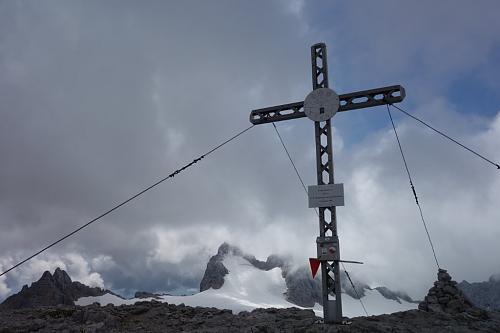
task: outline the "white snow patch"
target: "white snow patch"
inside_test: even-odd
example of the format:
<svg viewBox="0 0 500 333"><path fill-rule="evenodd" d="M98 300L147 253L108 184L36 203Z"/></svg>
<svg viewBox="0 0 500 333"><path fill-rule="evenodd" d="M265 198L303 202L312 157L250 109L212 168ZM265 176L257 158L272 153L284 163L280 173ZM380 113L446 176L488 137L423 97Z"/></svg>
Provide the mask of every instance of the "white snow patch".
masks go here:
<svg viewBox="0 0 500 333"><path fill-rule="evenodd" d="M403 300L399 303L396 301L388 299L383 296L376 290L365 290L365 296L361 298L365 306L369 315L377 315L409 310L417 308L418 304L414 303L410 303ZM342 294L343 314L349 317L366 316L362 308L359 300L351 297L346 294Z"/></svg>
<svg viewBox="0 0 500 333"><path fill-rule="evenodd" d="M108 293L101 296L97 296L83 297L78 299L75 303L77 305L84 306L92 304L96 302L104 306L108 304L119 305L125 304L126 305L130 305L140 301L150 301L153 299L151 298L139 299L135 298L129 299L124 299L119 297Z"/></svg>
<svg viewBox="0 0 500 333"><path fill-rule="evenodd" d="M263 271L256 268L243 258L236 256L226 256L223 263L230 273L225 276L224 285L219 289L210 289L190 296L163 296L157 300L174 304L183 304L191 306L213 307L223 309L229 309L236 313L243 311L250 311L256 308L279 308L300 307L285 300L286 285L280 269L276 268L268 271ZM403 301L399 303L385 298L376 290L369 290L362 299L369 314L373 315L403 311L417 308L416 304ZM102 306L111 303L115 305L130 304L140 301L149 301L153 299L129 299L125 300L110 294L101 296L80 298L75 304L80 305L88 305L98 301ZM344 316L353 317L365 315L359 301L344 293L342 299ZM313 309L317 316L322 316L322 307L317 303Z"/></svg>

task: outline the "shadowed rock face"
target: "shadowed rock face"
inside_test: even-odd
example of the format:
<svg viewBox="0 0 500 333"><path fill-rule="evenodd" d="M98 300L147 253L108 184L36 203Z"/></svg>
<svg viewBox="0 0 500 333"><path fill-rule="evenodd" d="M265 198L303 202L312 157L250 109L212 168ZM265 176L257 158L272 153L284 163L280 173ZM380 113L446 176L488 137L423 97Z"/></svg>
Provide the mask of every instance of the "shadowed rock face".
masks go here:
<svg viewBox="0 0 500 333"><path fill-rule="evenodd" d="M310 271L307 267L302 267L292 271L286 270L283 271L285 276L285 282L287 287L286 296L287 301L303 307L313 307L315 303L322 304L322 300L321 283L319 279L312 279Z"/></svg>
<svg viewBox="0 0 500 333"><path fill-rule="evenodd" d="M313 307L315 303L323 304L320 278L312 279L310 271L308 267L302 267L291 271L282 271L285 278L287 289L287 300L297 305L304 307ZM341 271L341 287L344 293L355 299L359 299L365 296L368 290L375 290L387 299L393 300L399 303L403 300L410 303L418 303L405 293L397 291L393 291L386 287L380 287L372 288L365 284L358 281L354 281L356 289L350 283L345 271Z"/></svg>
<svg viewBox="0 0 500 333"><path fill-rule="evenodd" d="M488 280L490 281L471 283L464 281L460 282L457 286L461 289L468 299L474 304L479 307L483 309L490 310L500 310L500 278L493 276Z"/></svg>
<svg viewBox="0 0 500 333"><path fill-rule="evenodd" d="M59 268L57 268L53 275L48 271L44 272L40 279L29 287L25 285L20 292L9 297L0 305L0 308L7 309L32 308L40 306L61 305L74 305L74 301L81 297L90 296L100 296L107 292L99 288L91 288L78 282L73 282L67 273Z"/></svg>
<svg viewBox="0 0 500 333"><path fill-rule="evenodd" d="M159 299L162 295L160 294L148 292L142 291L137 291L134 296L134 298L142 299L149 298Z"/></svg>
<svg viewBox="0 0 500 333"><path fill-rule="evenodd" d="M403 300L410 303L418 303L418 301L415 301L405 293L403 292L398 292L392 291L389 289L385 287L375 287L377 288L373 288L376 290L385 297L385 298L394 300L401 304L401 300Z"/></svg>
<svg viewBox="0 0 500 333"><path fill-rule="evenodd" d="M200 284L200 292L210 289L219 289L223 286L224 282L224 276L228 274L229 272L222 262L225 256L233 251L233 247L226 243L223 243L219 248L217 254L211 257L207 265L204 275Z"/></svg>

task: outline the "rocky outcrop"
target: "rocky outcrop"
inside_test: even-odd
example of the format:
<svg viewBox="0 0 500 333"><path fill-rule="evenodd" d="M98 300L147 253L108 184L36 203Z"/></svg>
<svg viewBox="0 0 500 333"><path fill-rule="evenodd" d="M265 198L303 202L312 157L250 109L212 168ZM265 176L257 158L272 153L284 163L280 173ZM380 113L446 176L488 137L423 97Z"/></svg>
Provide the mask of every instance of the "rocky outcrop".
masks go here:
<svg viewBox="0 0 500 333"><path fill-rule="evenodd" d="M301 267L296 269L284 271L285 282L287 287L286 296L287 301L302 307L313 307L317 303L322 304L321 284L319 279L312 279L310 271L307 267Z"/></svg>
<svg viewBox="0 0 500 333"><path fill-rule="evenodd" d="M358 299L359 299L365 296L367 290L373 290L368 285L359 281L353 280L353 284L354 284L356 289L355 290L349 280L349 277L352 279L353 278L349 276L344 272L346 271L341 271L341 286L343 291L347 294L353 298ZM380 288L386 288L384 287L377 287ZM384 297L385 295L381 293Z"/></svg>
<svg viewBox="0 0 500 333"><path fill-rule="evenodd" d="M310 271L308 267L302 267L294 270L284 272L287 289L286 296L288 301L303 307L312 307L315 303L322 304L321 280L317 277L316 279L312 279ZM393 291L386 287L381 287L371 288L366 284L359 281L353 281L356 289L354 289L347 276L345 271L341 271L341 286L344 293L355 299L359 299L365 296L368 290L376 290L385 298L401 303L403 300L410 303L418 303L408 296L405 292Z"/></svg>
<svg viewBox="0 0 500 333"><path fill-rule="evenodd" d="M468 299L475 305L480 308L488 310L500 310L500 278L497 276L491 276L488 281L482 282L470 283L466 281L463 281L458 284L457 287L462 290Z"/></svg>
<svg viewBox="0 0 500 333"><path fill-rule="evenodd" d="M211 257L208 263L202 279L200 283L200 292L210 289L219 289L223 286L224 282L224 276L228 274L229 272L223 264L223 260L226 255L239 249L233 247L226 243L223 243L219 248L217 254Z"/></svg>
<svg viewBox="0 0 500 333"><path fill-rule="evenodd" d="M261 261L255 258L255 256L247 255L243 255L243 259L244 258L251 264L255 267L259 269L267 271L278 267L280 268L285 267L286 263L284 259L276 255L271 255L265 260L267 261Z"/></svg>
<svg viewBox="0 0 500 333"><path fill-rule="evenodd" d="M309 267L304 266L299 268L284 272L285 279L287 287L287 300L302 307L312 307L316 303L322 305L322 289L320 277L312 278ZM344 293L356 299L364 297L366 293L366 290L372 290L369 286L358 281L354 281L356 289L355 290L349 281L345 271L341 271L341 287ZM378 287L383 288L390 292L390 290L384 287ZM381 292L384 297L385 295Z"/></svg>
<svg viewBox="0 0 500 333"><path fill-rule="evenodd" d="M419 305L417 309L430 312L459 313L467 312L469 313L482 314L481 310L476 307L471 303L457 286L457 282L453 280L446 270L440 268L437 273L438 279L428 293L424 300Z"/></svg>
<svg viewBox="0 0 500 333"><path fill-rule="evenodd" d="M255 256L243 253L238 247L230 245L224 242L219 248L217 254L211 257L209 261L200 285L200 292L210 289L220 289L224 283L224 276L229 273L228 269L223 265L223 261L226 255L232 255L239 256L247 260L253 266L261 270L269 270L278 267L283 267L285 264L285 260L278 256L274 255L269 256L266 261L261 261L255 258Z"/></svg>
<svg viewBox="0 0 500 333"><path fill-rule="evenodd" d="M396 301L401 304L401 300L403 300L410 303L418 303L418 301L414 301L410 296L403 292L397 291L393 291L385 287L375 287L377 288L373 288L376 290L387 299L391 299Z"/></svg>
<svg viewBox="0 0 500 333"><path fill-rule="evenodd" d="M236 315L229 310L168 304L155 301L149 302L138 302L133 305L107 306L102 307L97 303L85 307L73 306L63 306L13 310L0 310L0 332L108 332L112 333L121 332L221 332L302 332L359 333L375 332L380 333L445 332L456 333L483 332L494 333L500 331L500 312L490 312L484 318L464 313L452 314L441 312L428 312L413 310L386 315L352 318L348 325L326 325L321 322L321 318L315 317L313 310L301 310L296 308L280 309L257 309L251 312L242 312Z"/></svg>
<svg viewBox="0 0 500 333"><path fill-rule="evenodd" d="M49 271L44 272L41 278L29 287L25 285L20 292L9 297L0 305L0 308L18 309L21 308L30 308L42 306L63 305L74 305L74 301L81 297L90 296L99 296L105 294L107 291L97 288L92 288L84 285L78 282L73 282L67 273L58 267L52 275Z"/></svg>
<svg viewBox="0 0 500 333"><path fill-rule="evenodd" d="M152 298L156 299L160 299L162 295L160 294L153 293L142 291L137 291L134 296L134 298L141 299Z"/></svg>

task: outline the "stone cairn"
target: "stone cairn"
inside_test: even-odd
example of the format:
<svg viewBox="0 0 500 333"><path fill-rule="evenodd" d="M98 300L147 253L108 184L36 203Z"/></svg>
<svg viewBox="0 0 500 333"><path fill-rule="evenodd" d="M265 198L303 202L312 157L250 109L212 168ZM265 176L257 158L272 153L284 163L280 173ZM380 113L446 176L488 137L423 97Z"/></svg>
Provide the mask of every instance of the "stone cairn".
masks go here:
<svg viewBox="0 0 500 333"><path fill-rule="evenodd" d="M423 302L419 304L418 309L429 312L438 312L455 313L468 312L475 308L469 300L465 296L460 289L457 288L457 282L453 280L446 270L442 269L438 269L438 281L434 282L434 286L429 291Z"/></svg>

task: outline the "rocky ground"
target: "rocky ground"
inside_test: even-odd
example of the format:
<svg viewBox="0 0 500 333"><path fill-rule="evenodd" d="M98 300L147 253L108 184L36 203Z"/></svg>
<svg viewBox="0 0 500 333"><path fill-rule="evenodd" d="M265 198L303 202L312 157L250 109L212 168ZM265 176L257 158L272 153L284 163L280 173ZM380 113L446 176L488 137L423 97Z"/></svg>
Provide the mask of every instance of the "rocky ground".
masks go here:
<svg viewBox="0 0 500 333"><path fill-rule="evenodd" d="M366 332L374 333L383 332L500 332L500 312L487 311L474 306L457 287L457 284L445 270L439 269L438 279L425 298L419 305L419 309L385 315L348 319L344 325L326 325L310 310L303 310L295 308L283 309L257 309L253 311L234 314L229 310L175 305L154 301L137 302L133 305L114 306L110 304L102 307L97 303L84 307L66 304L47 306L38 306L41 300L50 301L71 299L81 286L76 285L59 270L53 275L47 274L30 288L26 287L25 293L12 297L0 307L0 333L15 332L177 332L181 331L194 332ZM33 304L24 300L23 294L34 294L37 301ZM140 293L146 297L150 294Z"/></svg>
<svg viewBox="0 0 500 333"><path fill-rule="evenodd" d="M393 332L500 332L500 312L461 313L453 314L442 312L429 312L414 310L387 315L352 318L349 325L326 325L321 323L311 310L289 309L259 309L234 315L231 311L212 308L193 307L174 305L154 301L150 302L139 302L133 305L111 306L113 305L102 306L95 304L84 307L64 305L31 309L0 310L0 333L15 332L177 332L181 331L194 332Z"/></svg>
<svg viewBox="0 0 500 333"><path fill-rule="evenodd" d="M58 269L52 274L45 272L40 280L30 286L25 286L21 292L10 297L0 305L0 333L15 332L212 332L368 332L372 333L383 332L500 332L500 312L482 309L472 304L445 269L438 269L437 280L419 305L419 309L385 315L346 319L344 325L325 325L320 318L316 317L313 311L294 308L284 309L257 309L253 311L234 314L230 311L213 308L193 307L163 303L155 300L138 302L133 305L114 306L110 304L105 306L95 304L83 307L74 305L74 300L86 295L98 295L107 292L98 288L91 288L72 281L64 271ZM251 257L248 262L267 268L276 265L276 260L268 260L262 263ZM404 295L399 295L384 289L378 291L390 298L404 299ZM156 297L160 295L145 292L137 292L136 297Z"/></svg>

